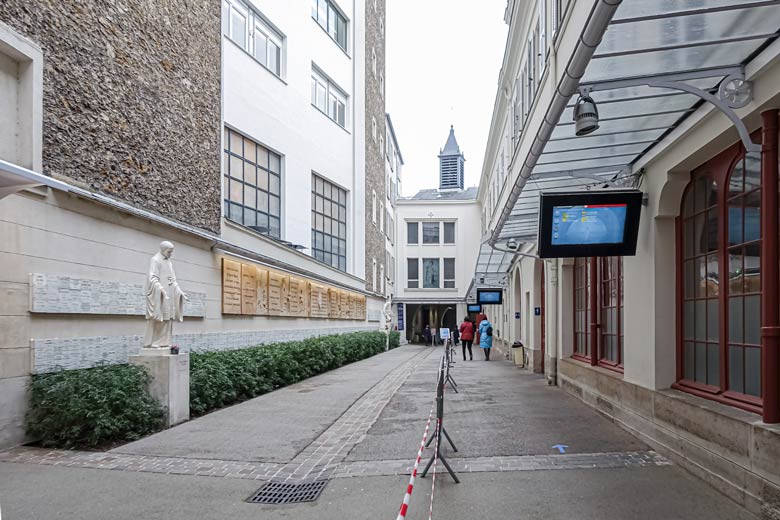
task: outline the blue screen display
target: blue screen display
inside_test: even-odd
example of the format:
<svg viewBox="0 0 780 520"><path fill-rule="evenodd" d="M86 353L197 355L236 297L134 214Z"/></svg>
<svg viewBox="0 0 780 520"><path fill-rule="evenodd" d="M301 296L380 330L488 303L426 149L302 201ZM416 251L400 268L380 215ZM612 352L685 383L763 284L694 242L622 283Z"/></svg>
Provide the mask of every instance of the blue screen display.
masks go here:
<svg viewBox="0 0 780 520"><path fill-rule="evenodd" d="M484 304L497 303L501 301L501 291L485 291L478 293L478 299L480 304Z"/></svg>
<svg viewBox="0 0 780 520"><path fill-rule="evenodd" d="M481 312L481 305L468 304L467 311L470 312Z"/></svg>
<svg viewBox="0 0 780 520"><path fill-rule="evenodd" d="M552 240L551 245L579 245L602 244L614 244L623 242L627 208L627 204L602 204L600 205L559 206L553 206Z"/></svg>

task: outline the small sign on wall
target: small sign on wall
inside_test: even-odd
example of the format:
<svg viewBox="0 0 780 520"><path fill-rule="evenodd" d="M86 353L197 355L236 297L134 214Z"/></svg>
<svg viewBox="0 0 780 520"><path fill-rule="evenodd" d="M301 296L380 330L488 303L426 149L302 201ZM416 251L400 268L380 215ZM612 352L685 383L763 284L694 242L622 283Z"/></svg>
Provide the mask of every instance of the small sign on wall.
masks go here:
<svg viewBox="0 0 780 520"><path fill-rule="evenodd" d="M515 312L515 319L520 319L521 317L521 313L519 312Z"/></svg>
<svg viewBox="0 0 780 520"><path fill-rule="evenodd" d="M536 307L535 306L534 311L535 316L541 316L541 307Z"/></svg>

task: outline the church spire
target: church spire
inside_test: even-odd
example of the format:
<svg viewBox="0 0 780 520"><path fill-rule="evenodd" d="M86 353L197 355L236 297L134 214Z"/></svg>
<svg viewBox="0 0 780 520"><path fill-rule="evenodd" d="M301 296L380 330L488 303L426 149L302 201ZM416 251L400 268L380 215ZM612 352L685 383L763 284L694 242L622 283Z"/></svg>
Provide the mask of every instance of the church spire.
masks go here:
<svg viewBox="0 0 780 520"><path fill-rule="evenodd" d="M451 124L449 135L445 144L444 148L440 150L439 158L440 164L440 182L439 189L464 189L464 165L465 159L460 149L454 134L454 128Z"/></svg>

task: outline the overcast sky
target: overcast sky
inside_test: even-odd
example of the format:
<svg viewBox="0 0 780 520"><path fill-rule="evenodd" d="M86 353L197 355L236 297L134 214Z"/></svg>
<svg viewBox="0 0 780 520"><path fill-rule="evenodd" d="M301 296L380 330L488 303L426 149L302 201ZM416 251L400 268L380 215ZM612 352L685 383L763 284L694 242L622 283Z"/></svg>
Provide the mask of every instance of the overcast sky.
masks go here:
<svg viewBox="0 0 780 520"><path fill-rule="evenodd" d="M438 187L438 153L447 140L450 124L454 125L456 138L466 158L465 171L465 186L478 185L507 33L503 17L507 0L388 0L386 28L387 61L386 66L386 108L391 117L405 163L402 178L402 194L409 197L421 189Z"/></svg>

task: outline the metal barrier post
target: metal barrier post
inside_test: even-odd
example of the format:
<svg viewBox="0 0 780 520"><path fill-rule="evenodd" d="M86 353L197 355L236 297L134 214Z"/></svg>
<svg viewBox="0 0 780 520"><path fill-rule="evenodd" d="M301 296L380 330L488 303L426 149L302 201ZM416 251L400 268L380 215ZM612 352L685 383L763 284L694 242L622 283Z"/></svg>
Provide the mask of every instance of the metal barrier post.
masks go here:
<svg viewBox="0 0 780 520"><path fill-rule="evenodd" d="M436 449L428 463L419 477L424 478L436 458L440 459L449 473L456 483L460 483L456 474L452 469L441 452L441 435L443 434L452 447L455 452L458 452L457 448L454 444L444 428L443 424L444 408L444 389L447 378L447 373L449 368L448 357L446 353L441 358L438 376L436 395L436 404L437 424L434 434L426 445L430 445L434 439L438 439L436 445Z"/></svg>

